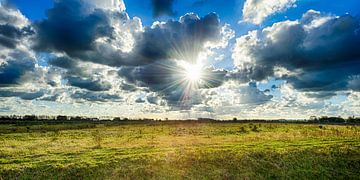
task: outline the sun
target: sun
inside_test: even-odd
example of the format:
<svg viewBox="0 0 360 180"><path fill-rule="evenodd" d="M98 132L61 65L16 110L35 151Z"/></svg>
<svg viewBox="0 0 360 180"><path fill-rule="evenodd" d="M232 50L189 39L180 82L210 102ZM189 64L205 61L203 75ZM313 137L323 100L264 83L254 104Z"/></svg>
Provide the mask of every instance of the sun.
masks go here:
<svg viewBox="0 0 360 180"><path fill-rule="evenodd" d="M202 69L203 69L200 63L193 64L186 62L182 62L181 64L182 70L183 68L182 73L185 81L186 81L190 83L199 83L201 81L203 74Z"/></svg>
<svg viewBox="0 0 360 180"><path fill-rule="evenodd" d="M192 82L197 82L201 80L202 72L201 68L197 65L188 65L185 69L185 75L186 79Z"/></svg>

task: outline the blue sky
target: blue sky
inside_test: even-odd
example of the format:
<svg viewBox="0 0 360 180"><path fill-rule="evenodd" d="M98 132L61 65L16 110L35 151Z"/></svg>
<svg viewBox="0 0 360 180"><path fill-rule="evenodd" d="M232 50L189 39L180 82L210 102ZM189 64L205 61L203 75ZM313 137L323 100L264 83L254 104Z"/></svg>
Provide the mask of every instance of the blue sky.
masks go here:
<svg viewBox="0 0 360 180"><path fill-rule="evenodd" d="M356 0L333 1L321 0L246 1L240 0L219 1L215 0L112 0L105 1L95 0L39 0L35 1L19 0L1 0L0 31L0 90L0 114L58 114L104 116L195 118L199 117L228 118L235 116L241 118L302 118L314 115L345 116L360 115L359 94L360 87L359 54L360 41L359 28L360 2ZM126 109L126 113L117 109Z"/></svg>

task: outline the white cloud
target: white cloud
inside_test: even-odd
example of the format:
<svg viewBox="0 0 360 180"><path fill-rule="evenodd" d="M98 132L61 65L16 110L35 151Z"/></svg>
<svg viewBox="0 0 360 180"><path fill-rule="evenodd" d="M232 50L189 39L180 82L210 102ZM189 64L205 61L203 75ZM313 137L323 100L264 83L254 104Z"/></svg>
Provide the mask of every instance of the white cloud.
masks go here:
<svg viewBox="0 0 360 180"><path fill-rule="evenodd" d="M21 28L25 27L25 26L29 25L29 22L27 18L18 10L3 6L0 1L0 24L10 24L16 27Z"/></svg>
<svg viewBox="0 0 360 180"><path fill-rule="evenodd" d="M125 11L125 5L123 1L124 0L86 0L83 2L86 2L93 5L97 8L105 9L109 10L118 11Z"/></svg>
<svg viewBox="0 0 360 180"><path fill-rule="evenodd" d="M294 7L297 0L246 0L243 9L243 20L247 22L250 22L254 24L260 24L269 16L286 10L292 7Z"/></svg>

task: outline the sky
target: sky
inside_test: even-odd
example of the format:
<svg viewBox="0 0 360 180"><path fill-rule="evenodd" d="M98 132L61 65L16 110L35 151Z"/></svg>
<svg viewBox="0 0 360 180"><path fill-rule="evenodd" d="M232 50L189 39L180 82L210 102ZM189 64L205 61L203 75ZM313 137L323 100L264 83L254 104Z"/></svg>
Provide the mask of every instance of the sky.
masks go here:
<svg viewBox="0 0 360 180"><path fill-rule="evenodd" d="M0 0L0 115L77 115L101 117L115 117L170 119L208 118L223 119L231 119L235 117L239 119L300 119L312 116L360 116L360 2L356 0L229 0L225 1L209 0L41 0L34 1L20 0Z"/></svg>

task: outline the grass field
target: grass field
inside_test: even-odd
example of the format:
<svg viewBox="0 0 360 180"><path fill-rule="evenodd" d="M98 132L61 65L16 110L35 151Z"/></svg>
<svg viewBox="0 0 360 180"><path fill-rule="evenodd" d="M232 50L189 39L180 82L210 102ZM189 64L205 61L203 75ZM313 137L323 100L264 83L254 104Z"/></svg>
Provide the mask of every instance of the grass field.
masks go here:
<svg viewBox="0 0 360 180"><path fill-rule="evenodd" d="M245 123L207 123L185 122L151 122L153 123L95 124L70 124L21 126L11 125L0 125L0 179L360 179L360 126L334 125L280 124L265 123L261 124Z"/></svg>

